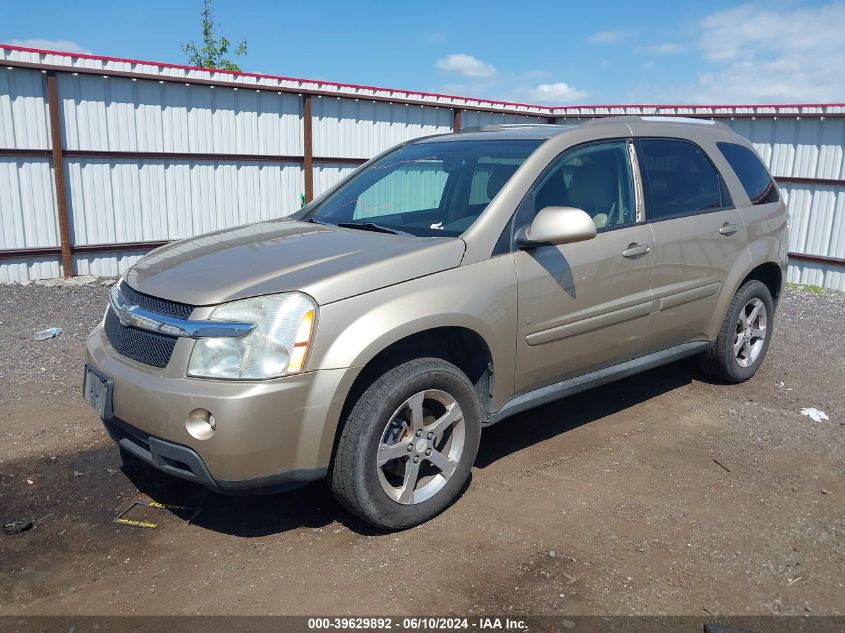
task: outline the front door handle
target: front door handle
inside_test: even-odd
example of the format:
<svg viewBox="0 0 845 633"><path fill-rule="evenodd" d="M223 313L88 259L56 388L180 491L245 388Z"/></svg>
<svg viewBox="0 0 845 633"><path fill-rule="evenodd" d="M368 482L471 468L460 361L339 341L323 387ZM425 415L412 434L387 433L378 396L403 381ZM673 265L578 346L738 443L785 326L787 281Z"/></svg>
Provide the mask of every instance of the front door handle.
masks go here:
<svg viewBox="0 0 845 633"><path fill-rule="evenodd" d="M738 231L739 229L738 225L736 224L725 222L719 229L719 233L723 235L728 236L732 235Z"/></svg>
<svg viewBox="0 0 845 633"><path fill-rule="evenodd" d="M641 256L646 254L650 252L650 248L648 244L631 243L626 249L622 251L622 256L628 258L633 258Z"/></svg>

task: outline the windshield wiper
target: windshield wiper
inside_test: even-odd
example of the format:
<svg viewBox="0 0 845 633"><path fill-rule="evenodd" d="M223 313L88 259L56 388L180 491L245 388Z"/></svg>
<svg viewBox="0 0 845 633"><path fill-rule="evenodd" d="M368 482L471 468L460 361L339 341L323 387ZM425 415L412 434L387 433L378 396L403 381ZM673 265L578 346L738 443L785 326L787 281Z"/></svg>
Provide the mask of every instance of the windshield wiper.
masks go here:
<svg viewBox="0 0 845 633"><path fill-rule="evenodd" d="M371 222L338 222L335 226L346 228L350 228L376 232L388 233L398 235L413 236L413 234L408 232L396 229Z"/></svg>

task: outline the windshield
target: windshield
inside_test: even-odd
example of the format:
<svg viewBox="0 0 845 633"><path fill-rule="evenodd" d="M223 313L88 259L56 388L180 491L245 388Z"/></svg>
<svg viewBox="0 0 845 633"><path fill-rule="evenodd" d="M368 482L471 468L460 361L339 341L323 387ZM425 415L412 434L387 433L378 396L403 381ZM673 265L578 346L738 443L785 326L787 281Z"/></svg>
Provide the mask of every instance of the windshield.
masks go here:
<svg viewBox="0 0 845 633"><path fill-rule="evenodd" d="M476 219L525 159L541 144L542 140L469 141L425 142L406 145L386 155L356 175L320 204L299 219L308 221L336 224L348 227L404 233L420 236L457 236L464 232Z"/></svg>

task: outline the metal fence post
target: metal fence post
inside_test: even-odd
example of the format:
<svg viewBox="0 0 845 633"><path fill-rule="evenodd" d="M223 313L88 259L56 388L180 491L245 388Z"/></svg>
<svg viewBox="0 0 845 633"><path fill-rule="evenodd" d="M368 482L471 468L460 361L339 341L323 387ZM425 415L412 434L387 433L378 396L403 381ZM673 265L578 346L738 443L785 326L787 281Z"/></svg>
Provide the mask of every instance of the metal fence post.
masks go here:
<svg viewBox="0 0 845 633"><path fill-rule="evenodd" d="M303 158L304 190L306 202L312 202L314 195L313 154L313 130L312 107L312 96L309 94L304 95L303 110Z"/></svg>
<svg viewBox="0 0 845 633"><path fill-rule="evenodd" d="M56 71L47 71L47 96L50 126L53 170L58 219L61 255L63 274L66 278L74 276L69 223L69 214L67 201L64 166L63 137L59 107L58 84Z"/></svg>

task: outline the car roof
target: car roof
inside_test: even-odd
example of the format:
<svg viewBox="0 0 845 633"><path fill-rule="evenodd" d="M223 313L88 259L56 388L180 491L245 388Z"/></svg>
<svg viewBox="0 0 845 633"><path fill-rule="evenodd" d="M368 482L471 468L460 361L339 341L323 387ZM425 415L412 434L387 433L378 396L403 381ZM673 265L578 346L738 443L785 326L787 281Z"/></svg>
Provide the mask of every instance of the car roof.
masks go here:
<svg viewBox="0 0 845 633"><path fill-rule="evenodd" d="M640 128L645 134L644 128L654 129L653 124L658 124L680 137L696 137L709 129L730 132L730 128L724 124L710 119L701 118L648 116L609 116L577 123L559 124L523 123L517 124L496 124L461 128L460 132L422 138L417 141L433 142L503 140L518 140L529 139L544 140L576 130L595 127L598 129L605 125L624 123L628 125L634 135L641 135Z"/></svg>

